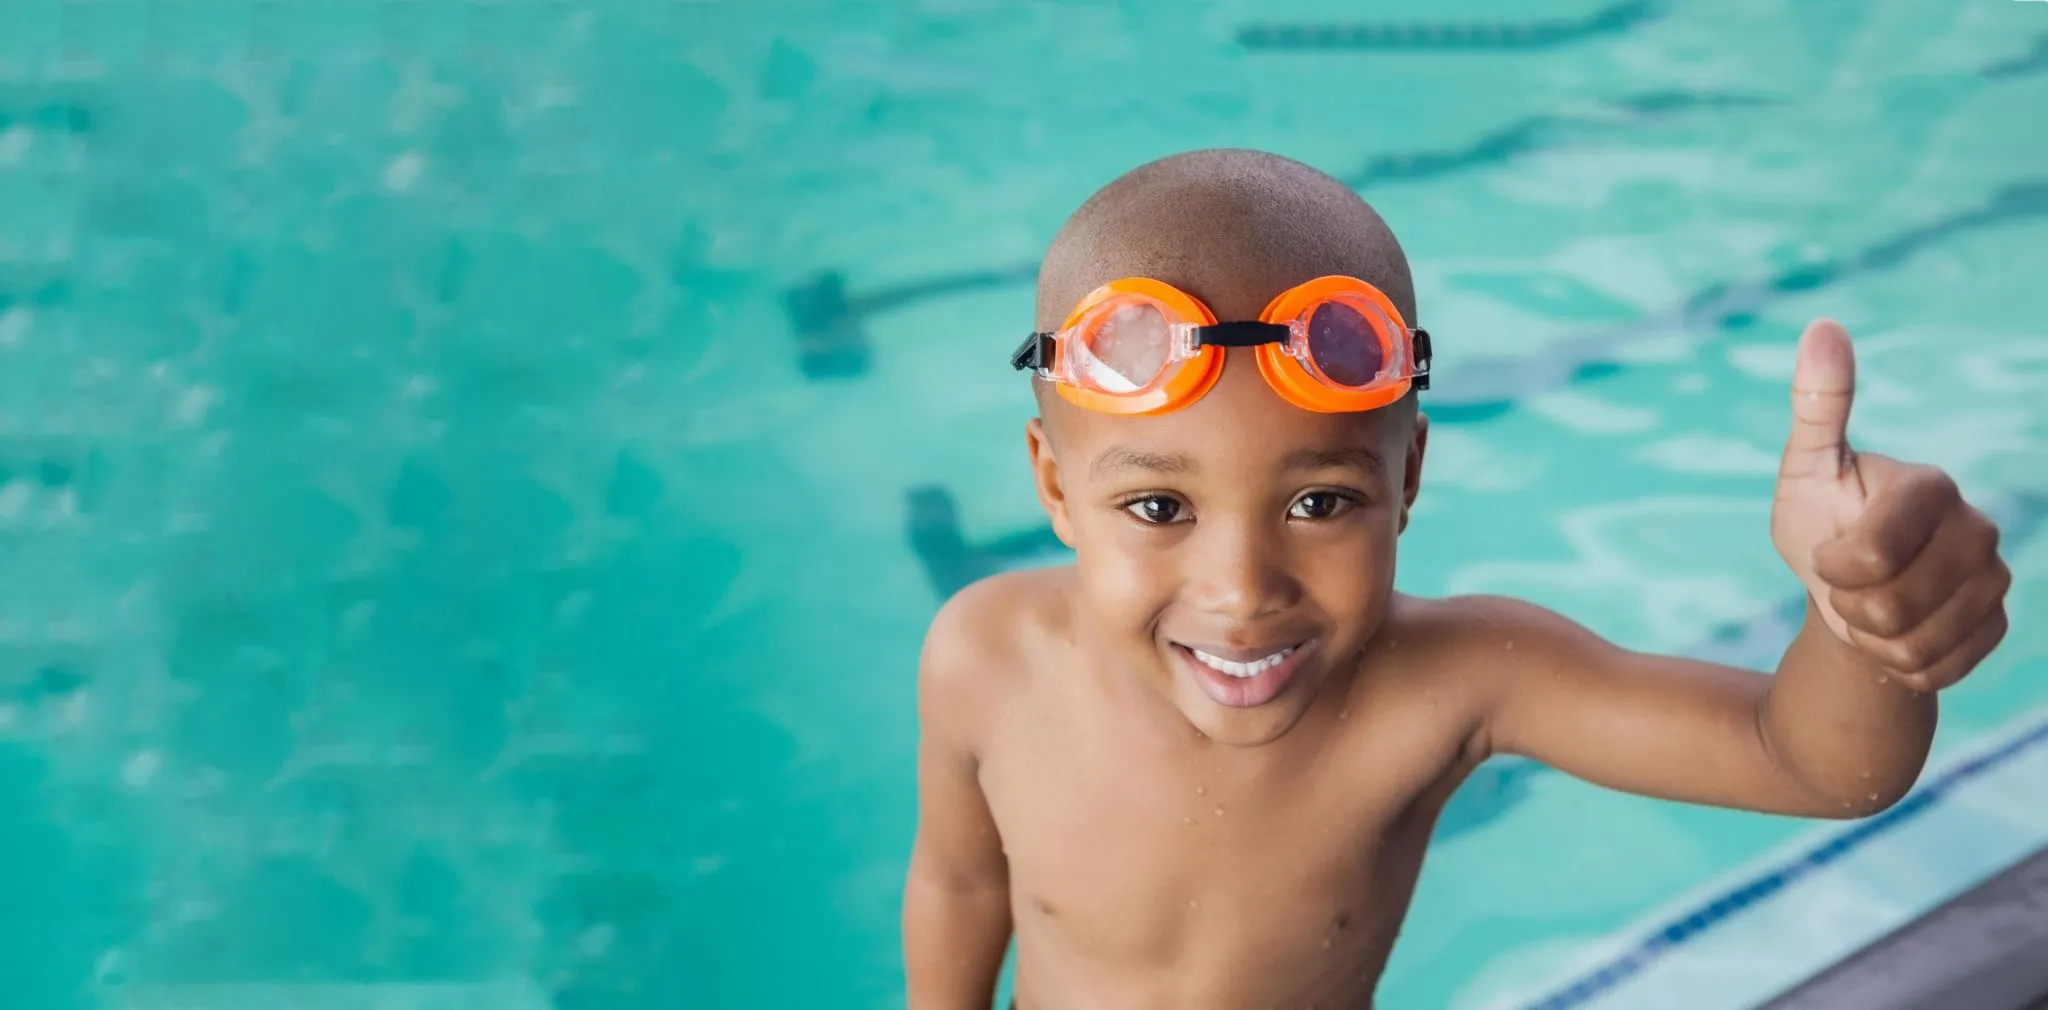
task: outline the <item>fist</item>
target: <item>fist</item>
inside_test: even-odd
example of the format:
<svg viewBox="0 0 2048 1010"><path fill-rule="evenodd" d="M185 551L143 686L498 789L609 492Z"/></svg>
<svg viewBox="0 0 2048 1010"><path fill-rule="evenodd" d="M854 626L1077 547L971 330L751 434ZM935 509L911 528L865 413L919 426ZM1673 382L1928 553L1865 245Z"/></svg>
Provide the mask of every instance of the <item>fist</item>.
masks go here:
<svg viewBox="0 0 2048 1010"><path fill-rule="evenodd" d="M1825 318L1810 325L1801 337L1793 385L1793 424L1781 466L1772 511L1772 536L1777 549L1805 586L1835 635L1910 688L1933 692L1962 679L1997 646L2009 627L2004 601L2012 576L1998 554L1997 526L1963 499L1954 481L1938 469L1851 450L1845 436L1855 385L1853 347L1844 329Z"/></svg>

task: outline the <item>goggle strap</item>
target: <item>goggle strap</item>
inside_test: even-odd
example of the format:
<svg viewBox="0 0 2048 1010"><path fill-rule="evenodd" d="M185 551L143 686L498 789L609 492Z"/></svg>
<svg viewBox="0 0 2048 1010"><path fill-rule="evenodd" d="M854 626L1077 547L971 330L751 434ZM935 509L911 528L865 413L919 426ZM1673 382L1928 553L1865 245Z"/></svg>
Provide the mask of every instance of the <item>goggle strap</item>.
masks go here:
<svg viewBox="0 0 2048 1010"><path fill-rule="evenodd" d="M1287 325L1261 322L1231 322L1198 327L1194 332L1196 346L1239 347L1285 342L1290 332ZM1053 360L1055 333L1035 332L1027 336L1011 356L1010 362L1014 370L1041 370L1050 368ZM1424 328L1410 330L1415 359L1411 378L1416 391L1430 390L1430 374L1433 353L1430 334Z"/></svg>
<svg viewBox="0 0 2048 1010"><path fill-rule="evenodd" d="M1010 362L1014 370L1041 370L1051 368L1054 356L1054 332L1034 332L1028 336L1011 356Z"/></svg>
<svg viewBox="0 0 2048 1010"><path fill-rule="evenodd" d="M1252 321L1241 321L1203 325L1193 330L1195 346L1236 347L1252 347L1272 343L1285 343L1290 339L1292 330L1286 324Z"/></svg>

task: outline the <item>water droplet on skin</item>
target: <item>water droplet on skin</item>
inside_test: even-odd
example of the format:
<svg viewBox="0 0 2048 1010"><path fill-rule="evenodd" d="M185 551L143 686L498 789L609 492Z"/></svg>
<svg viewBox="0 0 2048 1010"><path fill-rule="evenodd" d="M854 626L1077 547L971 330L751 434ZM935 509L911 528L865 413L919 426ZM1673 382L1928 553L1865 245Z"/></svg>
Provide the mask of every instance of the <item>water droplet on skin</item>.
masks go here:
<svg viewBox="0 0 2048 1010"><path fill-rule="evenodd" d="M1206 796L1206 787L1202 786L1197 786L1195 791L1198 796Z"/></svg>
<svg viewBox="0 0 2048 1010"><path fill-rule="evenodd" d="M1884 685L1889 683L1890 679L1888 675L1881 674L1876 677L1876 684Z"/></svg>
<svg viewBox="0 0 2048 1010"><path fill-rule="evenodd" d="M1873 792L1868 794L1867 798L1872 801L1876 801L1879 797L1878 793Z"/></svg>
<svg viewBox="0 0 2048 1010"><path fill-rule="evenodd" d="M1514 648L1514 643L1511 639L1506 642L1505 649L1508 651L1512 651Z"/></svg>
<svg viewBox="0 0 2048 1010"><path fill-rule="evenodd" d="M1192 817L1184 817L1184 823L1188 825L1192 825L1196 823L1195 819Z"/></svg>
<svg viewBox="0 0 2048 1010"><path fill-rule="evenodd" d="M1225 809L1223 806L1219 805L1214 808L1215 815L1219 817L1224 815Z"/></svg>
<svg viewBox="0 0 2048 1010"><path fill-rule="evenodd" d="M1340 709L1338 716L1339 720L1344 720L1348 719L1348 709Z"/></svg>
<svg viewBox="0 0 2048 1010"><path fill-rule="evenodd" d="M1872 777L1872 771L1866 769L1861 772L1861 778L1867 780Z"/></svg>
<svg viewBox="0 0 2048 1010"><path fill-rule="evenodd" d="M1189 902L1189 908L1194 909L1199 908L1199 901L1191 899Z"/></svg>
<svg viewBox="0 0 2048 1010"><path fill-rule="evenodd" d="M1322 947L1326 950L1330 949L1332 945L1332 941L1327 937L1322 940Z"/></svg>

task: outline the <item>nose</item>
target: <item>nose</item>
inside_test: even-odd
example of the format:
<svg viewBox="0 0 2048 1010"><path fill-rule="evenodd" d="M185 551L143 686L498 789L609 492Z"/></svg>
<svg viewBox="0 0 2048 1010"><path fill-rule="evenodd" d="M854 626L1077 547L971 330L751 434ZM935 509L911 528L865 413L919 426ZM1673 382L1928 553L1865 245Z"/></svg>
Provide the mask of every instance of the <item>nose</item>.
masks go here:
<svg viewBox="0 0 2048 1010"><path fill-rule="evenodd" d="M1203 538L1191 555L1186 584L1189 601L1198 609L1235 622L1249 621L1283 611L1300 601L1300 585L1290 571L1285 547L1276 537L1252 524L1211 524L1199 535Z"/></svg>

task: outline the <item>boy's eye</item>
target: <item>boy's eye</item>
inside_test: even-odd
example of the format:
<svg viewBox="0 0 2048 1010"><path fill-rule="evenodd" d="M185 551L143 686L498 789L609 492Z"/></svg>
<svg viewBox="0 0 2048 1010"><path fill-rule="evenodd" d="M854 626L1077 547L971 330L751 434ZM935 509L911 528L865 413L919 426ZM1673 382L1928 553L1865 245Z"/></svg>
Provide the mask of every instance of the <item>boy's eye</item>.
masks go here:
<svg viewBox="0 0 2048 1010"><path fill-rule="evenodd" d="M1319 519L1329 518L1339 514L1354 502L1335 492L1317 491L1301 496L1289 510L1289 515L1294 518Z"/></svg>
<svg viewBox="0 0 2048 1010"><path fill-rule="evenodd" d="M1152 524L1168 524L1178 518L1182 510L1182 504L1175 499L1160 497L1148 497L1131 502L1125 506L1125 510L1144 522Z"/></svg>

